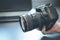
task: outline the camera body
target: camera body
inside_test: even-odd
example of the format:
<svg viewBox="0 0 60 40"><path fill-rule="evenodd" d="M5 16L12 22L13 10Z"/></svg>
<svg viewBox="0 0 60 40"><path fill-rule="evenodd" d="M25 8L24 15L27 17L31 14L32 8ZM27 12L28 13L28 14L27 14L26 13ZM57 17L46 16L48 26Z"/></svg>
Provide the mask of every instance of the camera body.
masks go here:
<svg viewBox="0 0 60 40"><path fill-rule="evenodd" d="M23 31L26 32L32 30L36 28L40 28L38 29L42 30L43 26L46 26L46 31L50 30L57 20L58 18L58 14L55 8L50 4L46 4L42 5L36 8L36 13L26 14L21 16L21 20L20 24Z"/></svg>

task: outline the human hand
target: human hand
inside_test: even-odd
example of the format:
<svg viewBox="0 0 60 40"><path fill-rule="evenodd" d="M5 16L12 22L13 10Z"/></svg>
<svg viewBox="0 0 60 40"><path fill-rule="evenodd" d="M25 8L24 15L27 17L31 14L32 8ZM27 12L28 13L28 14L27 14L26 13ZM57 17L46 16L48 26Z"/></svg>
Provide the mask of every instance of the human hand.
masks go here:
<svg viewBox="0 0 60 40"><path fill-rule="evenodd" d="M56 22L52 28L50 30L46 31L45 32L46 29L44 25L44 28L42 29L42 33L46 34L50 34L60 32L60 23L58 22Z"/></svg>

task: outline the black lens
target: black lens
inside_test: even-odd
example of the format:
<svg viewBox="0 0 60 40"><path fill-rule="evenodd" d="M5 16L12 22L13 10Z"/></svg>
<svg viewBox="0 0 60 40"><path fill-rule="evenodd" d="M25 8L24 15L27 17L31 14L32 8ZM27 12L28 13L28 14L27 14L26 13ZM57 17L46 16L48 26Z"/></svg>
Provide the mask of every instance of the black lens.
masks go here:
<svg viewBox="0 0 60 40"><path fill-rule="evenodd" d="M36 28L40 27L41 28L44 22L41 21L44 21L42 17L42 12L35 12L37 13L28 14L21 17L21 25L22 29L24 32L29 31ZM42 25L41 26L41 24L42 24Z"/></svg>

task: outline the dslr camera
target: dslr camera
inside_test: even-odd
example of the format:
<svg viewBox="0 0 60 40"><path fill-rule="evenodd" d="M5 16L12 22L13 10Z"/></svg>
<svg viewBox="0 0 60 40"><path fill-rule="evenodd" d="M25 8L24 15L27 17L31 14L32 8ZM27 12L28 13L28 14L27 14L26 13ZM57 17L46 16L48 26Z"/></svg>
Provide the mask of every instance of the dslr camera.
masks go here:
<svg viewBox="0 0 60 40"><path fill-rule="evenodd" d="M26 32L32 30L36 28L39 28L41 31L44 26L46 27L46 31L50 30L57 20L58 18L58 14L56 10L52 5L53 4L45 4L40 6L36 8L35 7L36 13L34 13L28 14L30 13L26 14L25 14L21 16L21 20L20 24L23 31Z"/></svg>

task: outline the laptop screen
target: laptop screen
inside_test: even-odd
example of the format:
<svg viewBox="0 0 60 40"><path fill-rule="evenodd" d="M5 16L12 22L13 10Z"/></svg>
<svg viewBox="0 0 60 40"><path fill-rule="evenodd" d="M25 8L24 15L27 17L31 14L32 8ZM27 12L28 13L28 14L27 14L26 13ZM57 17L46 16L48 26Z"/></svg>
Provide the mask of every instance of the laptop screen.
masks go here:
<svg viewBox="0 0 60 40"><path fill-rule="evenodd" d="M0 0L0 12L4 12L11 11L29 11L32 7L31 0Z"/></svg>

